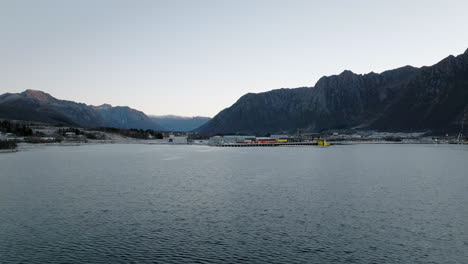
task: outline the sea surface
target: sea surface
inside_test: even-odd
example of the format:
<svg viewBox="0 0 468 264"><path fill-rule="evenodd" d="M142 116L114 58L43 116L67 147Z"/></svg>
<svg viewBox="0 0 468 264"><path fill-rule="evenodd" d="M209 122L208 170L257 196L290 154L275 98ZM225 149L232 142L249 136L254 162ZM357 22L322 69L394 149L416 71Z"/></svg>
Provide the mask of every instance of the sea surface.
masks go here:
<svg viewBox="0 0 468 264"><path fill-rule="evenodd" d="M311 147L220 148L204 146L180 146L128 144L40 147L14 153L0 153L0 263L380 263L468 263L468 146L448 145L392 145L382 144L334 146L325 148Z"/></svg>

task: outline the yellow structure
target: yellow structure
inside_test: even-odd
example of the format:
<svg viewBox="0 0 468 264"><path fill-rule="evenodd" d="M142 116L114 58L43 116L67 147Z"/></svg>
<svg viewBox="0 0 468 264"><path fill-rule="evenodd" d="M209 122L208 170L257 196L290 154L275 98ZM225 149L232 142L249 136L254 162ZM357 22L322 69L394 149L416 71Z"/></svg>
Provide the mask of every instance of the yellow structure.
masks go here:
<svg viewBox="0 0 468 264"><path fill-rule="evenodd" d="M331 144L325 140L319 140L317 143L318 146L330 146Z"/></svg>
<svg viewBox="0 0 468 264"><path fill-rule="evenodd" d="M277 142L280 143L285 143L289 141L286 139L278 139Z"/></svg>

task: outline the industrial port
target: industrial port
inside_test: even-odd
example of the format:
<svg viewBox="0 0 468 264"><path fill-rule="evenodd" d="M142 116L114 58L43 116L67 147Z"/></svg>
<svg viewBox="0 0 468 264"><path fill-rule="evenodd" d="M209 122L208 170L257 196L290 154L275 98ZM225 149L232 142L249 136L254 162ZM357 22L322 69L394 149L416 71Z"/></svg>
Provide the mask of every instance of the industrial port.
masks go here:
<svg viewBox="0 0 468 264"><path fill-rule="evenodd" d="M231 135L227 136L214 136L209 139L208 145L212 146L223 147L263 147L286 146L298 146L311 145L328 146L331 144L325 140L315 139L306 139L285 135L272 135L268 137L244 136L236 135Z"/></svg>

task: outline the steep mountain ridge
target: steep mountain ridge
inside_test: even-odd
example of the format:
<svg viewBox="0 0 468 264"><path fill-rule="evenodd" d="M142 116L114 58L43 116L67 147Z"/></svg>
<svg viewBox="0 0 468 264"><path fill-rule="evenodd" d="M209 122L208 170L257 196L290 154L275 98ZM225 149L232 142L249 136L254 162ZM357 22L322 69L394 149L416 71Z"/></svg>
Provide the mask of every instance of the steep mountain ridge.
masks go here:
<svg viewBox="0 0 468 264"><path fill-rule="evenodd" d="M385 115L373 125L374 128L390 130L400 130L409 127L416 130L428 129L445 130L455 128L463 117L463 113L468 109L468 49L464 54L457 56L450 56L430 67L423 67L405 88L398 101L391 105Z"/></svg>
<svg viewBox="0 0 468 264"><path fill-rule="evenodd" d="M307 93L310 88L295 88L293 93L290 89L279 89L268 92L256 94L249 93L241 97L232 107L224 109L210 121L196 130L202 133L213 134L209 132L229 134L227 133L258 133L267 132L271 130L279 131L284 127L300 127L301 123L296 119L291 117L295 117L302 101L302 97L306 96Z"/></svg>
<svg viewBox="0 0 468 264"><path fill-rule="evenodd" d="M300 131L316 132L328 129L349 128L375 129L389 131L442 130L457 126L467 106L468 98L468 49L464 54L457 56L449 56L433 66L418 68L407 66L379 73L357 74L350 71L345 71L338 75L321 77L314 87L276 90L257 94L248 94L243 96L232 106L223 110L209 122L196 130L204 134L255 133L294 133Z"/></svg>

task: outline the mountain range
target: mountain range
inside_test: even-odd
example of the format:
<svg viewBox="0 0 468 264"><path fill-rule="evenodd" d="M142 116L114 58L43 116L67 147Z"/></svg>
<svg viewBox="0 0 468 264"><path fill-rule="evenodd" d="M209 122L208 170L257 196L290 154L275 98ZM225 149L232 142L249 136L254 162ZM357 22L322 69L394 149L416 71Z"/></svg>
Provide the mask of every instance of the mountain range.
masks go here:
<svg viewBox="0 0 468 264"><path fill-rule="evenodd" d="M223 110L196 131L203 134L251 134L274 133L317 132L332 129L368 129L382 131L397 131L401 132L422 131L445 131L459 129L461 121L468 121L468 50L458 56L450 56L432 66L419 68L407 66L379 73L357 74L347 70L338 75L328 76L320 78L314 87L306 87L290 89L279 89L256 94L250 93L243 96L230 107Z"/></svg>
<svg viewBox="0 0 468 264"><path fill-rule="evenodd" d="M201 126L207 122L212 119L209 117L204 117L200 116L190 117L171 115L163 115L159 116L152 115L148 116L156 123L162 126L165 130L169 131L173 131L186 132L194 130Z"/></svg>
<svg viewBox="0 0 468 264"><path fill-rule="evenodd" d="M243 96L230 107L223 110L212 119L205 117L149 116L142 112L126 106L113 106L106 104L95 106L57 99L44 92L35 90L27 90L21 93L6 93L0 96L0 118L24 120L89 127L105 127L150 129L164 131L195 131L204 135L225 134L251 134L317 132L333 129L360 129L401 132L428 131L442 132L459 130L462 123L468 121L468 50L461 55L448 57L433 65L419 68L407 66L379 73L357 74L347 70L338 75L321 77L314 86L289 89L278 89L257 94L249 93Z"/></svg>
<svg viewBox="0 0 468 264"><path fill-rule="evenodd" d="M35 90L27 90L21 93L7 93L0 95L0 118L33 121L55 124L69 125L87 127L111 127L128 129L132 128L141 129L149 129L161 131L189 131L194 129L210 119L209 118L199 117L194 118L174 116L168 117L149 117L144 113L126 106L112 106L108 104L97 106L88 105L71 101L60 100L44 92ZM167 120L178 120L178 122L171 122ZM164 125L157 123L161 121Z"/></svg>

